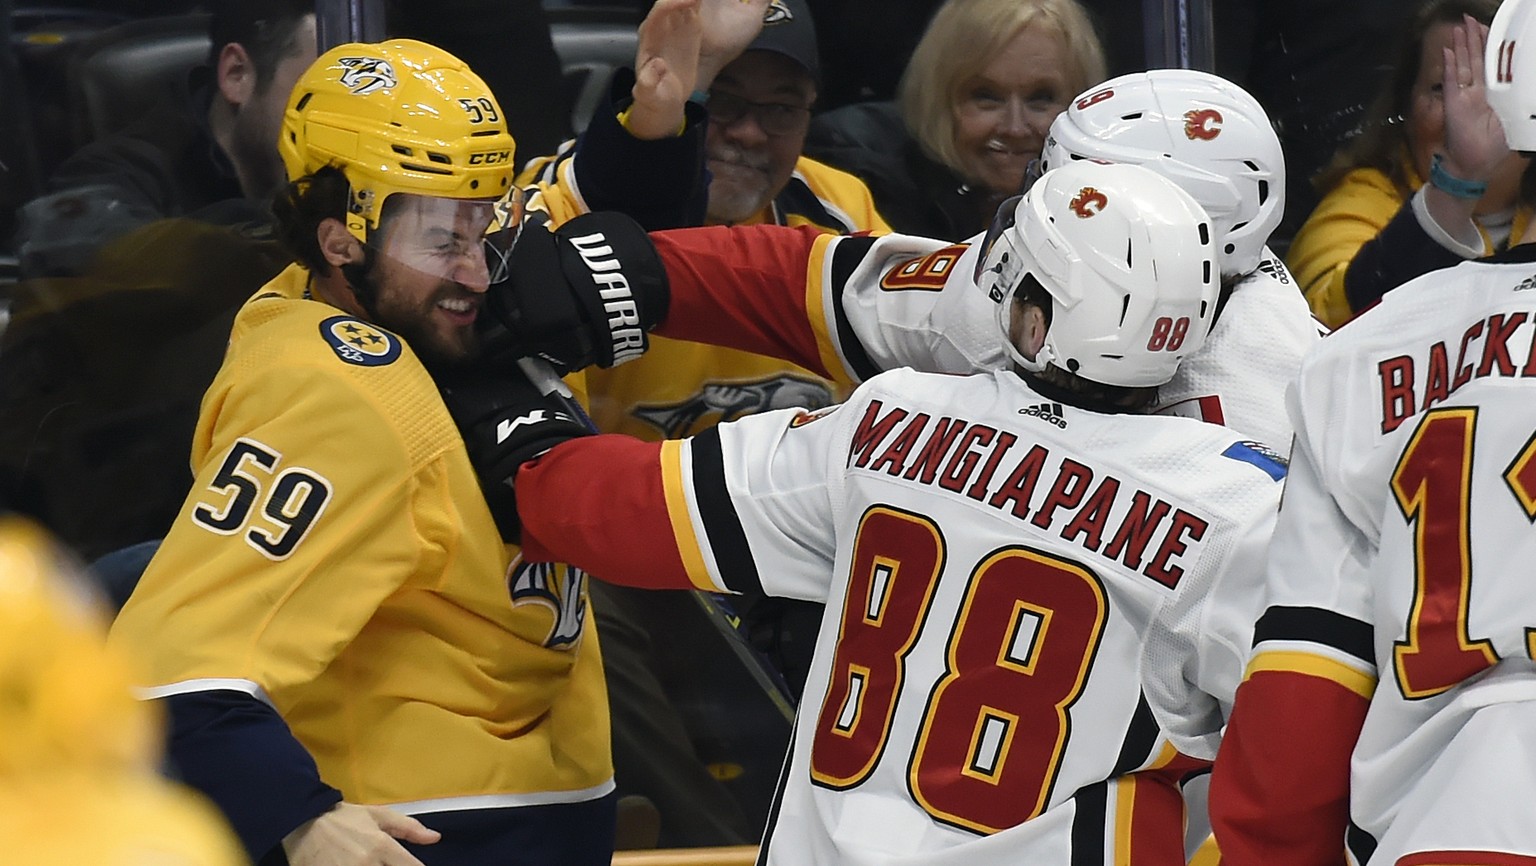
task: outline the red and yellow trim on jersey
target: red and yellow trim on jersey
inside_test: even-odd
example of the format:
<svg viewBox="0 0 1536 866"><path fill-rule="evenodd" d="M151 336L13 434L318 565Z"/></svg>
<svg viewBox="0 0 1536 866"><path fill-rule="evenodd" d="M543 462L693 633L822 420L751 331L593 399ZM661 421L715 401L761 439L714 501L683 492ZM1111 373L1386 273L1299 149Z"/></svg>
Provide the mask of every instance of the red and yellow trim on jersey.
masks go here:
<svg viewBox="0 0 1536 866"><path fill-rule="evenodd" d="M1170 833L1170 828L1183 828L1186 822L1186 808L1179 782L1188 774L1209 767L1210 762L1183 755L1166 742L1157 757L1145 768L1117 779L1114 784L1114 866L1169 863L1183 864L1183 832Z"/></svg>
<svg viewBox="0 0 1536 866"><path fill-rule="evenodd" d="M700 540L698 528L695 524L687 493L688 485L684 447L685 440L668 440L661 443L660 458L662 481L667 513L672 529L674 542L690 581L697 589L714 592L722 590L711 576L707 563L706 549Z"/></svg>
<svg viewBox="0 0 1536 866"><path fill-rule="evenodd" d="M855 385L858 379L840 353L835 335L835 319L830 305L837 302L832 293L838 289L837 281L831 277L829 253L837 236L823 235L815 240L810 249L807 263L805 293L806 318L812 330L821 364L838 386L845 389Z"/></svg>
<svg viewBox="0 0 1536 866"><path fill-rule="evenodd" d="M1258 652L1249 662L1244 674L1245 682L1259 672L1278 672L1299 674L1323 679L1338 684L1365 699L1370 700L1377 686L1377 678L1337 660L1309 653L1291 650L1272 650Z"/></svg>

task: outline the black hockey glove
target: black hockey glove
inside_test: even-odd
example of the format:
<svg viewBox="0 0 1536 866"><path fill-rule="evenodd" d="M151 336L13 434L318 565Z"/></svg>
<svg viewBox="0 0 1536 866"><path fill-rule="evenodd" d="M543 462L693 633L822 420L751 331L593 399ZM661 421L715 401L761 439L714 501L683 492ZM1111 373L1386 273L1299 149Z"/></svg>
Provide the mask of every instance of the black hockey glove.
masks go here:
<svg viewBox="0 0 1536 866"><path fill-rule="evenodd" d="M501 361L529 356L543 358L562 374L595 364L605 368L639 357L649 346L648 332L665 318L669 301L669 281L654 246L640 225L623 214L607 212L580 215L549 232L539 220L529 220L508 258L509 277L490 287L480 325L482 343L491 359Z"/></svg>
<svg viewBox="0 0 1536 866"><path fill-rule="evenodd" d="M438 384L445 403L462 436L488 505L504 540L513 543L519 542L521 524L517 512L513 485L518 467L559 443L593 433L590 422L575 400L550 388L545 394L530 381L522 366L512 365L493 370L482 366L439 375ZM551 373L550 383L558 383Z"/></svg>

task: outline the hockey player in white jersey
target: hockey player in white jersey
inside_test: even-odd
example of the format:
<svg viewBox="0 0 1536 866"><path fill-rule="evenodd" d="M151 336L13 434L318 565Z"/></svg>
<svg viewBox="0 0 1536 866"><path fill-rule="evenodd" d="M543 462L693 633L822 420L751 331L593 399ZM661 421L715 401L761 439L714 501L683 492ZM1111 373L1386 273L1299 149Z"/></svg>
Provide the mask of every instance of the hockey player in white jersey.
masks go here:
<svg viewBox="0 0 1536 866"><path fill-rule="evenodd" d="M1536 231L1505 252L1404 283L1307 357L1288 403L1297 433L1290 474L1268 566L1266 611L1256 626L1254 650L1212 778L1212 814L1224 864L1342 864L1349 861L1394 866L1508 866L1536 863L1536 752L1531 743L1536 724L1536 599L1529 570L1536 550ZM1480 28L1471 18L1453 34L1444 90L1447 125L1501 122L1510 150L1536 152L1536 1L1505 0L1493 22L1485 56Z"/></svg>
<svg viewBox="0 0 1536 866"><path fill-rule="evenodd" d="M1050 172L1015 205L985 254L984 288L1000 295L992 330L1009 368L966 377L897 370L872 377L840 407L812 412L788 409L747 417L689 439L650 443L611 434L564 441L575 429L524 382L491 387L482 412L465 411L473 395L459 394L460 419L486 483L500 483L514 466L524 557L554 556L633 585L734 591L753 581L766 593L827 603L790 756L759 862L771 864L907 864L924 866L1114 862L1169 866L1184 863L1181 778L1212 757L1257 613L1258 579L1284 472L1283 464L1229 429L1184 418L1143 415L1161 385L1203 344L1219 293L1209 218L1185 192L1140 166L1080 164Z"/></svg>
<svg viewBox="0 0 1536 866"><path fill-rule="evenodd" d="M1241 88L1212 74L1185 70L1158 70L1115 78L1082 94L1052 125L1041 162L1047 169L1082 160L1142 164L1180 185L1208 211L1213 224L1223 285L1212 335L1160 391L1155 410L1223 423L1284 452L1292 434L1284 410L1284 389L1321 330L1280 259L1264 245L1283 214L1284 164L1280 144L1261 106ZM975 289L973 242L959 244L902 236L816 239L765 228L742 234L693 229L656 236L672 281L673 310L657 333L780 355L835 379L857 382L894 367L960 373L1003 368L1006 358L991 336L996 300Z"/></svg>

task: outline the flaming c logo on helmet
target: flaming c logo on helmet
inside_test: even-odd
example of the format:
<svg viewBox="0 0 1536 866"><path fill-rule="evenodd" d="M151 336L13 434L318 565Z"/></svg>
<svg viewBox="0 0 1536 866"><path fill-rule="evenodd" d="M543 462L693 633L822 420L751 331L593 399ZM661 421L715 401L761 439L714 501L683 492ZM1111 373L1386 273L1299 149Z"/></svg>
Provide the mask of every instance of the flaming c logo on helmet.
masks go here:
<svg viewBox="0 0 1536 866"><path fill-rule="evenodd" d="M793 14L782 0L772 0L764 14L764 24L768 25L784 23L793 19Z"/></svg>
<svg viewBox="0 0 1536 866"><path fill-rule="evenodd" d="M1185 113L1184 117L1185 123L1184 130L1187 137L1191 140L1212 140L1220 135L1223 118L1220 112L1212 108L1193 109Z"/></svg>
<svg viewBox="0 0 1536 866"><path fill-rule="evenodd" d="M1104 194L1092 187L1084 187L1079 192L1069 203L1069 207L1079 218L1089 218L1098 214L1108 205L1108 199Z"/></svg>
<svg viewBox="0 0 1536 866"><path fill-rule="evenodd" d="M346 68L339 81L355 95L364 95L378 90L397 86L398 80L395 71L389 62L381 58L367 57L344 57L337 61Z"/></svg>

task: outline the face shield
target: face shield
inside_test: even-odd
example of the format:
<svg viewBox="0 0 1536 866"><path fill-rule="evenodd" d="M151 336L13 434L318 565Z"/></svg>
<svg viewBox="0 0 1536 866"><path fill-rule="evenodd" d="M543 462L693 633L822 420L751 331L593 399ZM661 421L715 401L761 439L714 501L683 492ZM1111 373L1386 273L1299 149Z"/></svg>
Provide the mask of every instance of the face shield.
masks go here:
<svg viewBox="0 0 1536 866"><path fill-rule="evenodd" d="M1004 233L1015 224L1017 207L1023 197L1045 172L1043 161L1038 157L1028 163L1022 185L1017 194L1006 199L1000 204L980 245L973 273L973 282L993 295L993 300L997 300L996 291L983 282L983 276L989 266L989 254L995 244ZM991 265L995 271L996 262Z"/></svg>
<svg viewBox="0 0 1536 866"><path fill-rule="evenodd" d="M1000 204L987 231L980 242L973 273L973 283L991 296L993 301L1001 301L1001 292L1011 289L1012 285L1001 285L1008 263L1001 255L994 257L994 247L1016 223L1016 211L1023 197L1022 193L1006 199ZM995 273L998 277L988 278L988 273Z"/></svg>
<svg viewBox="0 0 1536 866"><path fill-rule="evenodd" d="M500 200L447 198L397 192L385 202L380 228L372 232L366 245L371 253L436 281L458 284L478 293L507 278L508 257L520 229L523 212L520 190L514 189Z"/></svg>

